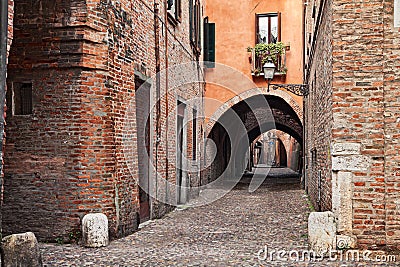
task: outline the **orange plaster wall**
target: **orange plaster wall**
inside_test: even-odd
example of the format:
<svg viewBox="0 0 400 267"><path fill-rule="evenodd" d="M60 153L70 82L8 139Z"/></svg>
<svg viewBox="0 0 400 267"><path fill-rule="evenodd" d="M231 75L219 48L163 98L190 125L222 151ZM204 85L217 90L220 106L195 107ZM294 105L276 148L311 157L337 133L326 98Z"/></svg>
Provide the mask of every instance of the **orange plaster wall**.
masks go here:
<svg viewBox="0 0 400 267"><path fill-rule="evenodd" d="M278 77L273 80L273 83L302 83L303 55L303 0L274 0L270 1L256 0L245 0L241 1L223 0L206 0L205 15L209 17L209 21L216 24L216 62L220 64L225 64L241 72L256 84L257 87L266 87L267 84L263 77L251 77L251 64L249 60L250 53L247 52L247 47L254 47L255 43L255 17L256 13L264 13L281 12L281 41L286 44L290 44L290 50L286 54L287 72L286 79L282 80ZM212 98L216 97L219 101L224 102L233 97L232 92L228 93L216 86L208 84L206 86L206 97ZM216 109L216 105L206 105L206 114L212 114ZM302 108L303 103L302 98L290 93ZM213 75L213 69L207 69L206 75ZM249 89L244 87L243 91Z"/></svg>

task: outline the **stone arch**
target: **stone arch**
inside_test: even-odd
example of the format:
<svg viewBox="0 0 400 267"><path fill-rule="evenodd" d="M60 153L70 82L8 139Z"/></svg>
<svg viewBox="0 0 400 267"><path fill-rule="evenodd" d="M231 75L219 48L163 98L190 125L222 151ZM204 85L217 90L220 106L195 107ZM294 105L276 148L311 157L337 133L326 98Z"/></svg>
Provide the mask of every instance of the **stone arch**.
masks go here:
<svg viewBox="0 0 400 267"><path fill-rule="evenodd" d="M294 100L292 102L285 93L275 92L268 93L257 88L234 97L222 105L213 116L207 127L212 127L206 131L211 150L211 144L213 144L213 153L206 152L207 164L208 168L204 172L209 179L213 179L222 175L226 178L233 177L239 177L246 166L246 154L251 143L262 133L274 129L284 132L296 139L299 144L303 144L303 129L302 122L298 115L300 110L297 103L294 105L297 111L293 108ZM230 146L226 147L224 144L229 141ZM280 97L285 95L288 101Z"/></svg>
<svg viewBox="0 0 400 267"><path fill-rule="evenodd" d="M208 135L212 129L214 125L223 114L229 109L235 105L242 101L258 95L276 96L282 98L285 102L289 104L292 109L294 110L303 125L303 111L299 104L295 100L288 92L281 90L275 90L267 92L266 93L266 89L254 88L242 93L234 97L227 101L216 110L211 117L207 125L207 130L206 134Z"/></svg>

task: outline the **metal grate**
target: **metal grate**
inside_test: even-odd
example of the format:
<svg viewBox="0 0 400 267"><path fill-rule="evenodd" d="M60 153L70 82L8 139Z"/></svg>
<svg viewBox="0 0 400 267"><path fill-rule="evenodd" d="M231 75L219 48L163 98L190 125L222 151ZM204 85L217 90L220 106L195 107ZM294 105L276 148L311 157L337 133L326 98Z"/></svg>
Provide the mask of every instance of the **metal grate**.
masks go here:
<svg viewBox="0 0 400 267"><path fill-rule="evenodd" d="M17 83L13 85L14 93L14 115L27 115L32 114L33 105L32 96L32 83Z"/></svg>

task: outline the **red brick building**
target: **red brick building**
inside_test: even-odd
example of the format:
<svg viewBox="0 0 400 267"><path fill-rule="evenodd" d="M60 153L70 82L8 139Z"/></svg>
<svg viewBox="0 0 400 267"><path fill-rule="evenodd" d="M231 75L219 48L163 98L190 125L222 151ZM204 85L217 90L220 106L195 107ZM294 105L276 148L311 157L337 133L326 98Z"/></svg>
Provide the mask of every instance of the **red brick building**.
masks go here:
<svg viewBox="0 0 400 267"><path fill-rule="evenodd" d="M0 54L1 61L0 64L1 65L0 78L0 93L1 95L0 100L2 104L0 104L1 108L2 114L4 114L4 107L6 86L7 66L9 52L12 41L13 35L13 26L14 4L14 0L2 1L0 8L1 25ZM2 205L3 199L3 151L3 145L2 147L2 151L0 155L0 206ZM4 121L2 121L0 129L1 135L0 141L4 142L4 135L3 137L4 130ZM0 232L2 228L2 212L0 212Z"/></svg>
<svg viewBox="0 0 400 267"><path fill-rule="evenodd" d="M199 60L201 50L199 46L201 7L200 1L167 1L147 1L104 1L100 0L40 1L16 0L14 4L14 21L10 20L10 30L14 29L14 36L8 60L6 131L4 154L4 188L2 212L3 234L33 231L40 240L53 240L60 238L66 241L79 234L80 221L86 213L101 212L108 216L110 234L114 237L124 236L136 230L140 222L149 218L157 218L170 211L174 203L187 201L197 191L169 188L167 181L187 187L199 184L199 175L196 169L200 156L199 140L202 135L202 121L194 118L202 112L201 102L188 101L203 94L201 70L192 72L194 83L182 85L176 79L174 70L164 71L172 66ZM149 185L148 191L139 189L139 183ZM177 104L181 104L181 113L177 114ZM181 117L184 125L176 127ZM154 75L163 70L160 76Z"/></svg>
<svg viewBox="0 0 400 267"><path fill-rule="evenodd" d="M358 246L362 248L400 248L400 183L399 152L400 112L399 105L400 67L399 26L400 7L393 4L399 1L348 1L316 0L305 3L306 16L305 35L306 48L305 79L310 86L310 94L305 100L306 187L315 207L322 211L332 210L336 218L338 234L356 237Z"/></svg>

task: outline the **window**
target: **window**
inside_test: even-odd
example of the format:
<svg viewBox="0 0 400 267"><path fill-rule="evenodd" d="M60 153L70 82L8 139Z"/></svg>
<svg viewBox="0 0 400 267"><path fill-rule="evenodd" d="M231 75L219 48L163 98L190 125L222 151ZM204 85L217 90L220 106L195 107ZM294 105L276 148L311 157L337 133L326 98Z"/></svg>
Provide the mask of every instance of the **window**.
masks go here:
<svg viewBox="0 0 400 267"><path fill-rule="evenodd" d="M312 164L315 165L317 162L317 149L315 148L314 147L311 151Z"/></svg>
<svg viewBox="0 0 400 267"><path fill-rule="evenodd" d="M193 119L192 123L193 129L192 138L193 136L192 145L192 160L196 160L197 148L197 110L195 109L193 109Z"/></svg>
<svg viewBox="0 0 400 267"><path fill-rule="evenodd" d="M281 29L281 18L280 13L267 13L265 14L257 14L256 17L256 44L261 43L275 43L281 41L280 31Z"/></svg>
<svg viewBox="0 0 400 267"><path fill-rule="evenodd" d="M191 44L193 48L197 54L200 54L201 50L201 20L200 22L201 16L201 8L199 0L189 0L189 6L190 38Z"/></svg>
<svg viewBox="0 0 400 267"><path fill-rule="evenodd" d="M32 114L32 83L13 83L13 94L12 98L13 108L13 114L16 115L27 115Z"/></svg>
<svg viewBox="0 0 400 267"><path fill-rule="evenodd" d="M176 23L181 21L181 17L182 13L181 8L181 0L168 0L167 3L167 8L169 16L172 20L172 22Z"/></svg>

